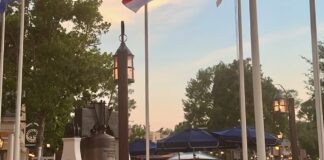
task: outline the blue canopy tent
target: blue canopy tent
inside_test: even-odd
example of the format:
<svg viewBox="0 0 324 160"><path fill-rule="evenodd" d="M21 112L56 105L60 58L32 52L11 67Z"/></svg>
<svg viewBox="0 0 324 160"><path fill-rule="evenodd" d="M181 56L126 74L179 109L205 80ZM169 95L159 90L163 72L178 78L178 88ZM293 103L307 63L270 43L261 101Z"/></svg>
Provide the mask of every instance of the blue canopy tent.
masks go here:
<svg viewBox="0 0 324 160"><path fill-rule="evenodd" d="M242 141L241 132L241 128L237 127L239 128L233 128L215 132L213 132L211 133L220 139L221 143L220 147L227 148L236 147L240 145L241 145ZM255 146L256 144L256 133L255 128L247 128L247 136L248 144L251 146ZM268 146L274 146L279 144L281 142L276 137L269 133L265 133L265 145Z"/></svg>
<svg viewBox="0 0 324 160"><path fill-rule="evenodd" d="M146 154L146 140L144 139L137 139L135 140L131 143L129 145L129 151L131 156L144 155ZM150 154L154 154L156 153L157 145L155 143L151 142L150 143Z"/></svg>
<svg viewBox="0 0 324 160"><path fill-rule="evenodd" d="M168 137L158 141L157 144L157 148L159 152L182 152L191 151L204 150L213 149L217 148L219 143L216 137L213 136L213 135L206 131L201 129L188 129L181 132L179 132L169 136Z"/></svg>

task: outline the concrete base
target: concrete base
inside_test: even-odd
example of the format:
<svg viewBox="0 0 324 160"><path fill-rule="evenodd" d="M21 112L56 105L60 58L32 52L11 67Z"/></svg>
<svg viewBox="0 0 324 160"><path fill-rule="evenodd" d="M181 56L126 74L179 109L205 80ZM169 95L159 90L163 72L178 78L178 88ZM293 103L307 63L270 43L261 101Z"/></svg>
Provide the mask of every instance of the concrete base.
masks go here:
<svg viewBox="0 0 324 160"><path fill-rule="evenodd" d="M63 151L61 160L82 160L81 157L80 146L81 138L77 137L72 137L74 138L63 138Z"/></svg>

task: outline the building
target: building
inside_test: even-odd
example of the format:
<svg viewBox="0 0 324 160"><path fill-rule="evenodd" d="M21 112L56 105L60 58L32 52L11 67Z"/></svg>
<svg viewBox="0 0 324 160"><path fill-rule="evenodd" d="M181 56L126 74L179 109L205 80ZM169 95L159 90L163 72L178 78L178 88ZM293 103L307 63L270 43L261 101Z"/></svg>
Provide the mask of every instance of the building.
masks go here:
<svg viewBox="0 0 324 160"><path fill-rule="evenodd" d="M153 131L155 132L150 132L150 141L151 141L156 143L158 140L168 137L169 135L164 134L159 131Z"/></svg>

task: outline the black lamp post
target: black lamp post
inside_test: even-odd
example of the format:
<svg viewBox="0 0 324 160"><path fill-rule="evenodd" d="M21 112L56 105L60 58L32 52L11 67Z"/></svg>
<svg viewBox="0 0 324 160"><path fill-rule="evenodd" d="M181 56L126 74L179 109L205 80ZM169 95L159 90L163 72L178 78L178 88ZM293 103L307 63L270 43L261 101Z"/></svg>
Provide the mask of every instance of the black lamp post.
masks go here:
<svg viewBox="0 0 324 160"><path fill-rule="evenodd" d="M119 142L119 159L122 160L129 160L129 156L128 133L128 83L130 83L134 82L134 74L133 59L134 57L130 51L127 47L125 43L124 23L122 20L121 25L121 42L120 46L116 52L114 56L114 77L115 79L118 83L118 126L119 138L118 136Z"/></svg>
<svg viewBox="0 0 324 160"><path fill-rule="evenodd" d="M292 155L292 159L294 160L298 160L299 158L299 151L297 141L297 133L295 117L294 102L294 98L291 98L291 96L289 96L289 94L282 86L278 84L283 90L285 94L285 97L279 96L276 97L273 104L274 104L274 110L275 112L279 112L286 113L288 107L289 124L290 138Z"/></svg>

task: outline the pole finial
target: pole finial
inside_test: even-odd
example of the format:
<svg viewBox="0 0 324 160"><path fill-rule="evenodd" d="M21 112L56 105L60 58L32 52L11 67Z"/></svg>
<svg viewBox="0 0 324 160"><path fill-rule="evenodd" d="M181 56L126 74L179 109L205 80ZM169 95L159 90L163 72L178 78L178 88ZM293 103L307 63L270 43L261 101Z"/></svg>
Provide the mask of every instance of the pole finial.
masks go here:
<svg viewBox="0 0 324 160"><path fill-rule="evenodd" d="M121 41L122 43L125 42L124 38L125 34L125 30L124 21L121 21Z"/></svg>

